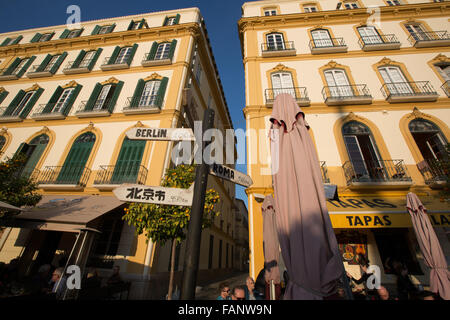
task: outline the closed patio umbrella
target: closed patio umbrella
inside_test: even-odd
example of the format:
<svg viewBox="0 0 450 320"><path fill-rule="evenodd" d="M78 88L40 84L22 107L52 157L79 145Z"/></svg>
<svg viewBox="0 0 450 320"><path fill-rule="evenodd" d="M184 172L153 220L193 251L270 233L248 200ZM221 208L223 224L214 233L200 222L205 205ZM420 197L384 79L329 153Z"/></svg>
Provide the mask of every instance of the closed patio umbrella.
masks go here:
<svg viewBox="0 0 450 320"><path fill-rule="evenodd" d="M20 208L9 204L5 202L1 201L0 202L0 210L5 210L18 211L22 211L24 210Z"/></svg>
<svg viewBox="0 0 450 320"><path fill-rule="evenodd" d="M430 269L430 290L435 293L439 294L444 300L450 300L450 274L448 270L447 263L438 239L431 223L427 215L427 210L415 193L409 193L407 195L406 204L407 210L411 216L413 226L419 246L423 255L425 263Z"/></svg>
<svg viewBox="0 0 450 320"><path fill-rule="evenodd" d="M271 139L272 167L275 207L278 235L283 259L288 273L289 279L283 299L308 300L320 300L335 293L339 279L343 274L344 270L335 235L331 223L326 204L326 200L318 158L312 141L308 132L309 126L306 122L303 113L291 95L287 94L279 94L275 100L271 117L272 127ZM275 132L279 128L277 140Z"/></svg>

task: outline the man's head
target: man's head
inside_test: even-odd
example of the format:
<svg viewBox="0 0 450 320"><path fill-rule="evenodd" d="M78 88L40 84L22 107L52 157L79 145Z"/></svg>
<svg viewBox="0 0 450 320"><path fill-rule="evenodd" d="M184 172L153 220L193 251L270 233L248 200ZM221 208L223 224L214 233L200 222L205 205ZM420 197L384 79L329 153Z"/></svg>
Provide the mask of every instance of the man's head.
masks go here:
<svg viewBox="0 0 450 320"><path fill-rule="evenodd" d="M245 290L243 286L238 286L234 288L233 287L232 296L232 300L245 300Z"/></svg>
<svg viewBox="0 0 450 320"><path fill-rule="evenodd" d="M378 294L381 300L388 300L389 298L389 293L387 289L385 287L381 286L379 286L381 287L377 289Z"/></svg>
<svg viewBox="0 0 450 320"><path fill-rule="evenodd" d="M230 288L227 282L222 282L224 283L221 283L219 287L220 293L220 295L224 298L228 297L230 292Z"/></svg>
<svg viewBox="0 0 450 320"><path fill-rule="evenodd" d="M58 281L61 277L63 272L63 268L59 267L61 268L58 268L53 271L51 280L54 282Z"/></svg>

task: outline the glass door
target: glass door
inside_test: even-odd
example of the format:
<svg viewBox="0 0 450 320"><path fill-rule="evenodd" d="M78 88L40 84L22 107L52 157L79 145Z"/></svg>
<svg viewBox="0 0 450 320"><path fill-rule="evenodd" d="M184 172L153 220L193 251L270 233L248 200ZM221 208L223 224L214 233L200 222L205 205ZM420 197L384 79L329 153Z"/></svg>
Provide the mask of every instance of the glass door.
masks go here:
<svg viewBox="0 0 450 320"><path fill-rule="evenodd" d="M333 43L329 34L328 30L315 30L311 32L311 35L313 39L314 45L316 47L332 47L333 45Z"/></svg>
<svg viewBox="0 0 450 320"><path fill-rule="evenodd" d="M375 27L371 26L367 26L365 27L359 27L358 30L365 45L366 44L379 44L384 42L378 33Z"/></svg>
<svg viewBox="0 0 450 320"><path fill-rule="evenodd" d="M332 97L350 97L354 95L349 82L346 74L344 70L335 69L333 70L329 70L325 71L325 76L327 83L329 87L329 92Z"/></svg>
<svg viewBox="0 0 450 320"><path fill-rule="evenodd" d="M399 67L393 66L383 67L379 68L380 73L385 83L390 94L414 94L410 84L407 81Z"/></svg>
<svg viewBox="0 0 450 320"><path fill-rule="evenodd" d="M275 100L278 94L282 93L286 93L291 94L294 99L298 98L296 96L294 87L291 73L287 72L282 72L280 73L276 73L272 74L271 79L272 77L273 99Z"/></svg>

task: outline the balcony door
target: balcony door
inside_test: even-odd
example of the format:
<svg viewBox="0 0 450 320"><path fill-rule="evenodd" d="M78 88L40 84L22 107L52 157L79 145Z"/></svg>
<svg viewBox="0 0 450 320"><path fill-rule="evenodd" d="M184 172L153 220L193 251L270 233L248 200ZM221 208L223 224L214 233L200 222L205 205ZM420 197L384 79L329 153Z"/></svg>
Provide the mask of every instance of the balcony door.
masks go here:
<svg viewBox="0 0 450 320"><path fill-rule="evenodd" d="M446 148L447 142L445 137L440 130L438 126L431 122L424 119L414 119L409 124L409 129L423 157L427 162L431 162L438 161L445 159L447 156Z"/></svg>
<svg viewBox="0 0 450 320"><path fill-rule="evenodd" d="M368 127L361 123L356 121L352 121L345 124L342 130L347 152L352 165L354 178L381 179L383 178L383 168L382 163L371 133Z"/></svg>
<svg viewBox="0 0 450 320"><path fill-rule="evenodd" d="M139 100L138 107L140 107L153 106L158 104L157 102L158 92L161 84L161 80L152 80L146 82Z"/></svg>
<svg viewBox="0 0 450 320"><path fill-rule="evenodd" d="M145 147L147 141L137 140L131 140L125 137L112 175L111 182L112 184L131 183L136 183Z"/></svg>
<svg viewBox="0 0 450 320"><path fill-rule="evenodd" d="M46 134L42 134L35 138L28 144L28 148L26 152L27 161L26 162L24 168L22 172L22 176L27 178L31 176L37 164L49 142L49 138Z"/></svg>
<svg viewBox="0 0 450 320"><path fill-rule="evenodd" d="M406 24L405 27L413 38L417 41L426 40L430 40L430 38L422 24Z"/></svg>
<svg viewBox="0 0 450 320"><path fill-rule="evenodd" d="M92 132L88 132L81 135L76 139L71 148L69 152L62 168L58 176L57 181L60 184L78 184L83 173L88 159L90 155L92 149L96 140L96 136Z"/></svg>
<svg viewBox="0 0 450 320"><path fill-rule="evenodd" d="M285 45L283 37L284 36L280 33L271 33L266 36L267 46L267 50L271 51L274 50L283 50L285 49Z"/></svg>
<svg viewBox="0 0 450 320"><path fill-rule="evenodd" d="M291 73L287 72L276 72L278 73L273 73L271 76L273 92L273 100L274 98L274 101L278 94L285 93L291 94L294 99L296 99L297 98L295 92L295 90Z"/></svg>
<svg viewBox="0 0 450 320"><path fill-rule="evenodd" d="M330 36L329 31L324 29L317 29L319 30L315 30L311 31L311 35L314 43L314 47L318 48L321 47L332 47L333 43Z"/></svg>
<svg viewBox="0 0 450 320"><path fill-rule="evenodd" d="M378 68L381 75L386 85L389 94L400 95L410 95L414 93L409 83L403 74L400 68L396 66L385 66Z"/></svg>
<svg viewBox="0 0 450 320"><path fill-rule="evenodd" d="M365 45L366 44L379 44L383 43L383 41L375 27L371 26L366 26L364 27L360 27L359 26L358 31Z"/></svg>
<svg viewBox="0 0 450 320"><path fill-rule="evenodd" d="M331 97L346 97L353 96L354 94L351 87L347 76L345 71L340 69L334 69L330 70L327 70L324 72L327 83Z"/></svg>

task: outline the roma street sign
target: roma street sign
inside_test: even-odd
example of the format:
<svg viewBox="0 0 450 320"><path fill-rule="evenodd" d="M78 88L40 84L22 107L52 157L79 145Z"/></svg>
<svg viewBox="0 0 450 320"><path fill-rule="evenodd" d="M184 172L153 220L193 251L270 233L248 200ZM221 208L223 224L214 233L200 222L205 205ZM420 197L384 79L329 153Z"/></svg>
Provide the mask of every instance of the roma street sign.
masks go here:
<svg viewBox="0 0 450 320"><path fill-rule="evenodd" d="M132 140L146 140L169 141L181 141L179 140L188 141L194 141L195 139L192 129L188 128L132 128L126 132L127 137Z"/></svg>
<svg viewBox="0 0 450 320"><path fill-rule="evenodd" d="M231 168L218 164L213 163L215 164L210 165L210 169L209 173L216 176L240 185L247 187L251 186L253 183L251 177L241 172Z"/></svg>
<svg viewBox="0 0 450 320"><path fill-rule="evenodd" d="M131 184L126 186L125 184L113 190L113 192L119 200L127 202L137 202L158 204L165 205L188 206L192 206L193 196L193 183L189 189L160 187L140 185Z"/></svg>

